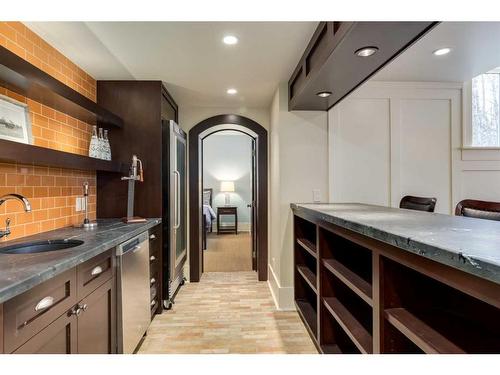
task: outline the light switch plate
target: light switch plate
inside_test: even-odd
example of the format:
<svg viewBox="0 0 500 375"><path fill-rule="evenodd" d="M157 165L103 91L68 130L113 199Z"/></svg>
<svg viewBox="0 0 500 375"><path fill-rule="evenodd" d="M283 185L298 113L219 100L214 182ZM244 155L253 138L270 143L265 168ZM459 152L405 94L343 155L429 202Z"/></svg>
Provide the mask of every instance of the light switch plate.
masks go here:
<svg viewBox="0 0 500 375"><path fill-rule="evenodd" d="M321 194L320 189L313 189L313 202L316 203L321 202Z"/></svg>
<svg viewBox="0 0 500 375"><path fill-rule="evenodd" d="M80 212L82 210L81 205L81 199L80 197L76 197L75 208L76 212Z"/></svg>

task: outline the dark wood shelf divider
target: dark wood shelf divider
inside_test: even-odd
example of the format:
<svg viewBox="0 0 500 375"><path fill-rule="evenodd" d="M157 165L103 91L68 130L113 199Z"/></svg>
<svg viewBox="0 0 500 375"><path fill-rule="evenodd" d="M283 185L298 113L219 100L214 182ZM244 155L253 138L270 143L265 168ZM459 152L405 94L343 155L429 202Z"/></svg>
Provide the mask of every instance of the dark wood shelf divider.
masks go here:
<svg viewBox="0 0 500 375"><path fill-rule="evenodd" d="M0 140L0 162L27 164L42 166L87 170L103 171L121 173L126 173L129 167L120 162L103 160L66 152L54 150L37 146L15 142L4 140Z"/></svg>
<svg viewBox="0 0 500 375"><path fill-rule="evenodd" d="M297 270L298 272L308 284L317 295L317 291L316 276L307 266L301 265L297 265Z"/></svg>
<svg viewBox="0 0 500 375"><path fill-rule="evenodd" d="M304 238L297 238L297 243L306 251L312 256L315 258L317 258L317 252L316 245L310 241Z"/></svg>
<svg viewBox="0 0 500 375"><path fill-rule="evenodd" d="M80 120L94 125L98 123L100 127L111 128L121 128L123 125L123 120L118 116L100 106L96 103L38 68L27 61L8 50L4 47L0 46L0 85L19 94L27 97Z"/></svg>
<svg viewBox="0 0 500 375"><path fill-rule="evenodd" d="M323 303L327 309L360 351L364 354L368 354L373 353L373 341L372 336L356 319L338 299L333 297L323 297Z"/></svg>
<svg viewBox="0 0 500 375"><path fill-rule="evenodd" d="M417 317L408 310L404 308L393 308L385 310L384 314L387 321L423 351L429 354L445 353L452 354L463 354L467 353L456 345Z"/></svg>
<svg viewBox="0 0 500 375"><path fill-rule="evenodd" d="M324 259L323 264L327 270L334 274L337 278L341 281L355 293L371 306L373 302L372 299L372 286L367 282L355 273L350 270L338 261L334 259Z"/></svg>

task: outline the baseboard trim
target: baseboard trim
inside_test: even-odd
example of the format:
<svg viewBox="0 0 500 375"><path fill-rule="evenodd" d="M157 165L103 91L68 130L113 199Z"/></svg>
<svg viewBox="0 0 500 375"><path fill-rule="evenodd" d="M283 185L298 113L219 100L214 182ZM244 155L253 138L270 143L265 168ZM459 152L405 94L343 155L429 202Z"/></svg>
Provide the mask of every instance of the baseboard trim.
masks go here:
<svg viewBox="0 0 500 375"><path fill-rule="evenodd" d="M268 263L268 285L275 304L277 309L281 311L296 311L294 300L294 287L281 287L274 271L272 267Z"/></svg>

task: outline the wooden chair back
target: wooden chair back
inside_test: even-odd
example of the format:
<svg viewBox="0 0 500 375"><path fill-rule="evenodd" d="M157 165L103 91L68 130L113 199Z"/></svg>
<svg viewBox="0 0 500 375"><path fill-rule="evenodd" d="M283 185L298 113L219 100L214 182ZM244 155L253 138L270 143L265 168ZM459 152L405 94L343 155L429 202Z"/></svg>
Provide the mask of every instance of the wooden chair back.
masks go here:
<svg viewBox="0 0 500 375"><path fill-rule="evenodd" d="M415 210L430 212L434 212L435 207L437 200L436 198L419 197L413 196L406 196L401 199L400 204L400 208L410 209Z"/></svg>

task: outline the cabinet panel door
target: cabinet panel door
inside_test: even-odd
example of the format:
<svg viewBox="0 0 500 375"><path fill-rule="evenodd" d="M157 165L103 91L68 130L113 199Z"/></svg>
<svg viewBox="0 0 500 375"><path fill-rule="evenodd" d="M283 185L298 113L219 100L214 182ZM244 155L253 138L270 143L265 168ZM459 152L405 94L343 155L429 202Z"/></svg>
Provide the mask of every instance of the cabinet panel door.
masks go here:
<svg viewBox="0 0 500 375"><path fill-rule="evenodd" d="M76 329L77 321L76 316L70 312L68 312L61 316L48 326L33 337L14 352L14 354L72 354L77 352L77 333Z"/></svg>
<svg viewBox="0 0 500 375"><path fill-rule="evenodd" d="M100 287L79 303L83 310L78 317L78 354L107 354L116 353L116 314L115 291L115 277Z"/></svg>

